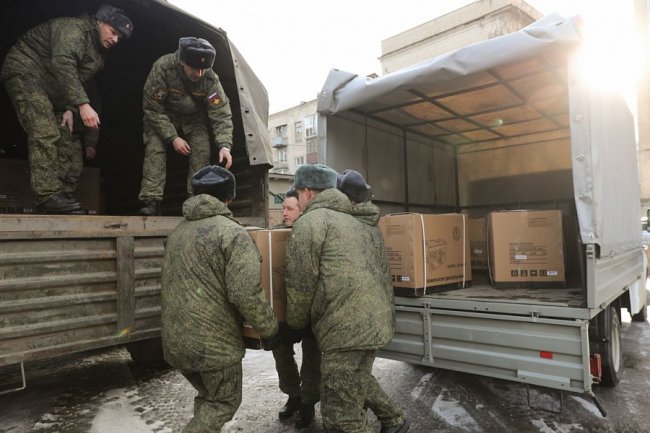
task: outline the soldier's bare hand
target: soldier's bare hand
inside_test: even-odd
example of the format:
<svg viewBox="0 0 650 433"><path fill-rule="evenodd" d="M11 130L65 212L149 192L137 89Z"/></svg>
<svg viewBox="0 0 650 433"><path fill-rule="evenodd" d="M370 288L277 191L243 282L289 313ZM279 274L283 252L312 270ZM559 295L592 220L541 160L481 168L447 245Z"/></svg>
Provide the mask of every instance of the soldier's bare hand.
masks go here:
<svg viewBox="0 0 650 433"><path fill-rule="evenodd" d="M82 120L85 126L91 128L98 128L100 124L100 120L98 115L94 109L88 104L83 104L79 106L79 113Z"/></svg>
<svg viewBox="0 0 650 433"><path fill-rule="evenodd" d="M73 114L71 110L66 110L63 114L60 126L65 127L67 126L71 134L73 132L74 122Z"/></svg>
<svg viewBox="0 0 650 433"><path fill-rule="evenodd" d="M90 160L93 159L96 155L96 149L93 147L86 147L85 150L85 154L86 158Z"/></svg>
<svg viewBox="0 0 650 433"><path fill-rule="evenodd" d="M191 152L191 148L189 144L183 139L179 137L177 137L173 140L172 144L175 151L182 155L188 156Z"/></svg>
<svg viewBox="0 0 650 433"><path fill-rule="evenodd" d="M219 164L221 164L225 159L225 168L228 169L232 166L232 157L229 149L225 147L222 147L219 151Z"/></svg>

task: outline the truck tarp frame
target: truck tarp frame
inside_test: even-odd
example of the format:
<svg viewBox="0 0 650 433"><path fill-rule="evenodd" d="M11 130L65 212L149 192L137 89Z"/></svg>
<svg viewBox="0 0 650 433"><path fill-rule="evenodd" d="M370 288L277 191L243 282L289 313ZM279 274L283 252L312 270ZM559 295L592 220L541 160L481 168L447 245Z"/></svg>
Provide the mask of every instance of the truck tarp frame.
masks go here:
<svg viewBox="0 0 650 433"><path fill-rule="evenodd" d="M534 143L539 148L545 147L545 154L552 155L558 150L566 154L555 154L551 162L526 162L526 164L547 164L547 170L571 170L575 201L583 244L598 244L600 257L612 256L640 247L640 209L637 155L632 116L620 95L606 94L587 86L576 73L575 50L579 47L580 37L571 21L553 13L520 31L465 47L375 79L333 69L318 96L318 112L325 117L354 113L431 140L438 145L454 146L458 156L486 148L496 149ZM530 122L514 122L507 126L512 130L519 129L513 138L499 133L499 128L483 124L478 119L483 114L508 109L506 99L518 100L509 106L519 105L521 117L535 97L555 100L548 104L563 105L558 110L551 106L533 121L549 125L530 135ZM557 94L532 94L540 79L548 80L548 88ZM454 125L440 134L440 119L449 123L460 121L471 126ZM326 161L327 142L321 144L321 161ZM520 79L521 87L514 87L508 76ZM461 195L458 205L461 209L465 204ZM475 158L473 164L481 164L480 158Z"/></svg>

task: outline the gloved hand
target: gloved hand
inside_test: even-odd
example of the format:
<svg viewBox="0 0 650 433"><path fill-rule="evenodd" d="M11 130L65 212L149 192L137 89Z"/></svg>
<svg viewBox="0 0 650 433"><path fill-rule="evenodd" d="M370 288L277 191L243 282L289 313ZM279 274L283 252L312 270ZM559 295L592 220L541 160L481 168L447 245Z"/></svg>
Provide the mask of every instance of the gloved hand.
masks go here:
<svg viewBox="0 0 650 433"><path fill-rule="evenodd" d="M304 330L296 330L291 328L284 322L279 322L281 332L284 336L284 340L287 344L292 345L297 343L301 341L303 336Z"/></svg>
<svg viewBox="0 0 650 433"><path fill-rule="evenodd" d="M264 351L268 351L272 350L281 345L284 341L284 337L281 331L282 328L279 328L277 332L271 336L266 338L262 338L262 344Z"/></svg>

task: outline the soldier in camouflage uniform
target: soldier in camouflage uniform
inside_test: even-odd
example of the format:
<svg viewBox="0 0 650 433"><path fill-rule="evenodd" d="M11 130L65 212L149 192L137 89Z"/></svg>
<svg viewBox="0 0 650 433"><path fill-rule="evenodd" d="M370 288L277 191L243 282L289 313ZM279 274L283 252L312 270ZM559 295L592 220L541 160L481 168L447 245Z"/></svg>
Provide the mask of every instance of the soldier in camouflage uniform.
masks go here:
<svg viewBox="0 0 650 433"><path fill-rule="evenodd" d="M98 10L94 17L57 18L37 26L22 35L8 53L0 70L0 78L10 97L19 121L27 134L31 185L38 211L46 213L67 213L80 211L80 204L73 199L64 196L59 175L60 125L61 119L56 117L55 113L63 113L68 106L79 111L80 117L86 127L97 128L99 124L99 117L90 102L82 84L90 79L104 66L104 52L132 34L133 25L123 10L104 4Z"/></svg>
<svg viewBox="0 0 650 433"><path fill-rule="evenodd" d="M299 416L294 425L298 428L306 428L312 423L314 415L314 406L320 399L320 368L321 354L314 336L310 329L305 329L292 341L285 341L273 350L280 390L289 396L287 401L278 414L281 420L287 419L298 412ZM286 193L283 205L283 223L273 228L291 228L301 213L298 203L298 194L292 186ZM298 342L302 340L302 364L299 372L294 356L293 344Z"/></svg>
<svg viewBox="0 0 650 433"><path fill-rule="evenodd" d="M345 170L337 179L337 188L348 197L353 206L352 215L364 224L372 239L372 247L384 255L386 250L382 234L378 227L380 216L379 208L371 202L371 188L360 173L353 170ZM392 401L381 388L373 377L372 390L366 396L365 406L373 411L381 423L380 433L402 433L408 431L410 427L410 420L406 419L403 410ZM394 294L392 286L383 286L387 291L386 295L393 301ZM391 274L387 257L384 261L384 273Z"/></svg>
<svg viewBox="0 0 650 433"><path fill-rule="evenodd" d="M166 175L166 150L169 145L181 155L189 156L189 168L187 180L187 193L191 194L191 175L210 163L210 140L208 129L209 124L219 156L219 163L225 162L225 167L229 169L233 161L230 152L232 144L232 123L230 106L217 75L212 69L216 54L214 47L205 39L185 37L179 40L179 49L174 53L165 55L155 62L146 81L143 92L145 154L141 187L139 199L145 206L139 212L145 216L160 215L160 204L163 198Z"/></svg>
<svg viewBox="0 0 650 433"><path fill-rule="evenodd" d="M246 230L236 222L227 206L235 196L235 182L233 174L221 167L208 165L192 177L193 196L183 203L183 220L167 239L162 269L161 335L165 360L171 365L179 369L198 392L194 406L194 417L184 429L184 433L207 432L218 432L234 415L241 402L242 392L242 368L241 363L245 350L242 334L242 318L252 325L265 340L265 349L271 349L279 343L280 336L278 324L261 288L261 255Z"/></svg>
<svg viewBox="0 0 650 433"><path fill-rule="evenodd" d="M89 128L84 125L79 116L78 110L70 108L61 114L59 150L58 154L59 162L59 172L63 193L68 198L75 198L78 186L78 180L83 169L83 157L92 160L96 155L96 148L99 138L99 128ZM98 91L92 79L84 84L84 88L89 98L91 104L100 115L101 113L101 104Z"/></svg>
<svg viewBox="0 0 650 433"><path fill-rule="evenodd" d="M311 326L322 352L321 375L321 410L325 431L364 433L373 431L368 424L364 402L381 389L371 373L377 350L389 343L394 331L394 317L392 290L386 252L375 248L368 248L374 241L369 229L353 215L352 205L348 198L336 188L337 173L330 168L319 164L300 166L296 172L294 185L299 195L299 204L304 213L295 223L287 245L286 289L287 293L287 323L291 328L300 329Z"/></svg>

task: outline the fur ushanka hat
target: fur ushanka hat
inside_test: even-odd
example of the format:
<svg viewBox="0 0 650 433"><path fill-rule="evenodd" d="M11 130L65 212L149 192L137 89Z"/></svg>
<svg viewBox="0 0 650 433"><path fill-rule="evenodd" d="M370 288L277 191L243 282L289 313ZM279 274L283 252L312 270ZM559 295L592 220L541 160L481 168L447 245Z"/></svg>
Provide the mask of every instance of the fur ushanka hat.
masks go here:
<svg viewBox="0 0 650 433"><path fill-rule="evenodd" d="M321 164L306 164L298 167L295 174L294 181L294 185L295 189L302 189L306 188L316 190L323 190L331 188L336 188L337 180L337 172L325 165Z"/></svg>

